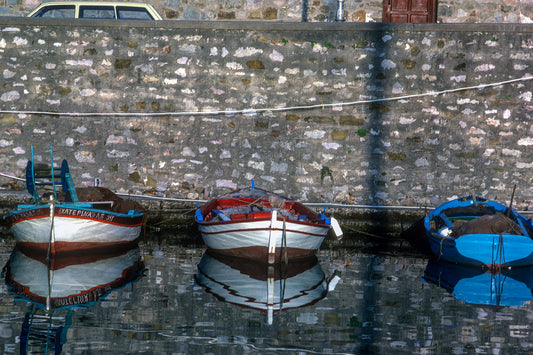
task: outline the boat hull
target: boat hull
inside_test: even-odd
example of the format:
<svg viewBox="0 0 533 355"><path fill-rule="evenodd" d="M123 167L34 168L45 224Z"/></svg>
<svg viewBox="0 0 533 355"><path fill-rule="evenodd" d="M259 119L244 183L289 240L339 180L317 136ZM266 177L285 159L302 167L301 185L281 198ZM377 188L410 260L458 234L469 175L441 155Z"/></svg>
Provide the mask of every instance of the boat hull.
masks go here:
<svg viewBox="0 0 533 355"><path fill-rule="evenodd" d="M10 212L7 219L18 245L22 248L26 248L47 251L50 245L52 253L68 253L83 250L92 251L128 245L136 242L140 235L143 222L143 213L122 214L103 210L89 209L66 205L56 204L53 209L48 205L42 205L25 208ZM51 234L54 242L50 244Z"/></svg>
<svg viewBox="0 0 533 355"><path fill-rule="evenodd" d="M329 231L330 227L326 225L317 225L278 220L273 223L270 219L241 222L199 223L199 230L207 247L215 252L242 258L265 262L270 258L270 263L282 261L285 257L292 259L304 258L313 255L320 247Z"/></svg>
<svg viewBox="0 0 533 355"><path fill-rule="evenodd" d="M509 267L520 267L533 265L533 241L531 237L533 233L533 226L531 221L514 210L508 215L522 229L523 235L503 233L473 233L456 236L447 236L435 229L435 220L441 216L453 215L459 209L465 209L480 205L490 208L493 213L502 215L507 213L507 207L493 201L481 199L475 201L468 198L463 198L448 202L438 207L425 217L424 224L426 235L432 252L440 259L455 263L478 266L486 266L490 268ZM457 214L453 218L463 217Z"/></svg>
<svg viewBox="0 0 533 355"><path fill-rule="evenodd" d="M117 256L100 257L96 256L87 260L81 257L77 261L69 260L64 260L60 257L52 257L49 263L44 263L40 260L31 257L17 249L14 250L7 264L4 269L6 282L11 292L32 302L44 309L53 309L91 304L104 297L113 290L135 281L140 277L144 267L139 248L133 248L122 254ZM51 268L48 264L62 266Z"/></svg>
<svg viewBox="0 0 533 355"><path fill-rule="evenodd" d="M328 291L328 284L323 271L315 256L295 261L291 261L287 264L269 265L246 260L238 260L227 257L212 254L207 251L203 256L198 266L198 271L195 277L196 282L219 300L245 308L257 310L266 313L268 324L272 324L274 314L285 310L304 307L314 304L324 298Z"/></svg>
<svg viewBox="0 0 533 355"><path fill-rule="evenodd" d="M428 281L441 287L453 294L455 298L464 302L471 304L491 305L502 306L520 306L533 298L532 294L533 268L529 267L506 269L496 273L490 272L485 268L474 267L455 264L444 261L429 260L424 275L424 280Z"/></svg>
<svg viewBox="0 0 533 355"><path fill-rule="evenodd" d="M320 247L330 230L340 239L342 231L335 218L328 218L322 213L318 214L302 204L262 189L252 188L237 190L210 201L196 211L196 219L198 227L207 248L218 253L270 264L280 262L284 260L304 258L313 255Z"/></svg>

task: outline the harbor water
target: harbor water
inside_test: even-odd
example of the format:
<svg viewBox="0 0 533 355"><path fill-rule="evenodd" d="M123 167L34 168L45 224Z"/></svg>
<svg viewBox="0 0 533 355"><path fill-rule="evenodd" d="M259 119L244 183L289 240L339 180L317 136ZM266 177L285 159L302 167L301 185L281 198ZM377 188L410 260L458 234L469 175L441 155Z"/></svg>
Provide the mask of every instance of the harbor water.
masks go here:
<svg viewBox="0 0 533 355"><path fill-rule="evenodd" d="M151 231L140 241L139 248L104 260L90 260L81 265L79 260L57 266L52 274L40 273L37 261L18 253L8 241L1 246L0 262L4 265L0 290L0 349L3 353L124 354L239 354L246 353L279 354L524 354L533 352L531 329L533 309L528 269L494 275L440 263L406 244L399 248L390 248L384 240L356 248L355 236L348 236L342 245L325 243L315 258L273 267L223 258L205 252L200 236L173 236L177 243L167 243L169 239ZM34 283L48 279L65 287L80 283L94 283L88 290L48 311L40 304L35 285L27 286L23 282Z"/></svg>

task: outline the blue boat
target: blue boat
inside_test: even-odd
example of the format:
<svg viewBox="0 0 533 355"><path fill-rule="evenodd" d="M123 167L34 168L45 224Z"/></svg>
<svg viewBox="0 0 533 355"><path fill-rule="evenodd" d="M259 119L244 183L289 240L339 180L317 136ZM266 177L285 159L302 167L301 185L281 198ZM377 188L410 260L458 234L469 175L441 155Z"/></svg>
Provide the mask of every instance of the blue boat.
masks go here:
<svg viewBox="0 0 533 355"><path fill-rule="evenodd" d="M429 213L424 220L424 228L432 253L440 259L455 263L487 267L493 269L533 265L533 221L527 218L510 207L479 197L468 196L450 201L441 205Z"/></svg>
<svg viewBox="0 0 533 355"><path fill-rule="evenodd" d="M438 261L430 258L424 273L423 280L439 286L452 293L455 298L469 304L520 307L533 298L533 267L524 267L509 269L502 269L501 272L490 272L484 267L474 267L457 264L453 264L442 260Z"/></svg>

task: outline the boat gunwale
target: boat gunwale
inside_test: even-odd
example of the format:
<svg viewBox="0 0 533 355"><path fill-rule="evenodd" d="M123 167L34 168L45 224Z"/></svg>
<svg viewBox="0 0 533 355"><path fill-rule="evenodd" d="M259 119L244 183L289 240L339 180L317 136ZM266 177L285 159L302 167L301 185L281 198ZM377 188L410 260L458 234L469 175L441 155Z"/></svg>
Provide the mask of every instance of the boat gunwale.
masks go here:
<svg viewBox="0 0 533 355"><path fill-rule="evenodd" d="M216 221L212 220L206 221L197 221L198 224L204 226L226 225L235 224L248 223L267 222L271 221L271 217L261 217L263 218L251 219L232 220L226 221ZM317 222L309 221L304 221L292 220L285 218L281 218L278 213L277 221L284 222L287 224L294 224L310 226L315 227L325 228L329 229L331 227L329 224ZM278 229L283 230L280 228L269 228L267 229L277 230ZM258 229L266 229L268 228L255 228Z"/></svg>
<svg viewBox="0 0 533 355"><path fill-rule="evenodd" d="M296 230L290 230L279 228L248 228L232 229L228 229L212 231L201 229L199 233L212 236L219 234L226 234L246 232L270 231L277 232L283 232L293 234L301 234L313 237L321 238L325 238L329 231L329 227L327 227L328 231L324 233L314 233L306 231ZM323 228L326 229L326 227Z"/></svg>
<svg viewBox="0 0 533 355"><path fill-rule="evenodd" d="M55 204L54 212L55 211L54 217L79 219L86 220L91 220L96 222L133 227L141 226L144 222L144 213L137 210L131 214L98 209L77 207L73 205L61 203L62 204ZM17 224L30 220L46 218L50 217L50 204L46 205L30 205L26 208L9 211L5 218L11 227ZM89 215L85 216L81 215L76 215L64 214L57 212L57 208L63 208L67 210L73 210L87 212L93 214L99 214L102 216L93 216ZM108 220L100 217L106 215L112 217L112 220ZM21 216L25 213L29 213L30 211L33 215ZM120 220L124 221L121 224Z"/></svg>
<svg viewBox="0 0 533 355"><path fill-rule="evenodd" d="M245 188L233 191L220 197L211 199L199 208L203 218L205 218L214 208L215 210L219 201L232 200L243 202L239 199L251 199L266 202L270 204L269 196L273 196L292 204L292 210L295 206L300 214L305 214L311 223L320 223L322 220L317 212L306 206L302 203L288 198L284 196L259 188ZM231 196L240 193L244 191L250 191L251 193L245 196ZM271 205L271 210L289 210L284 208L275 208ZM262 193L261 196L252 194L254 191L258 191ZM206 223L209 221L199 221L197 218L198 223ZM223 221L226 222L234 222L232 221ZM246 203L242 204L246 206Z"/></svg>
<svg viewBox="0 0 533 355"><path fill-rule="evenodd" d="M454 208L471 207L478 204L490 209L493 209L495 214L498 213L507 213L509 207L498 202L479 197L468 196L449 201L439 206L430 212L424 219L424 226L428 234L438 239L445 240L456 240L462 236L457 237L445 236L439 233L431 227L430 222L434 219L438 218L441 213L445 213L448 218L453 219L459 219L460 215L449 215L445 212ZM516 220L520 220L524 223L530 221L530 220L519 212L511 208L509 216L516 224ZM528 237L533 240L533 223L525 223L525 226L527 234L520 234L523 236ZM493 236L508 235L512 235L514 234L502 233L497 234L485 233L471 233L470 235L489 235ZM473 219L481 216L472 215Z"/></svg>
<svg viewBox="0 0 533 355"><path fill-rule="evenodd" d="M117 216L132 216L136 217L145 215L143 211L137 210L129 210L135 213L125 213L95 208L79 206L81 204L88 203L92 202L79 202L75 203L69 202L60 202L52 204L57 208L73 209L86 211L91 212L95 212L109 214ZM35 204L21 205L17 206L16 210L9 211L6 217L11 215L20 213L32 210L45 209L49 209L51 204L46 202L45 204Z"/></svg>

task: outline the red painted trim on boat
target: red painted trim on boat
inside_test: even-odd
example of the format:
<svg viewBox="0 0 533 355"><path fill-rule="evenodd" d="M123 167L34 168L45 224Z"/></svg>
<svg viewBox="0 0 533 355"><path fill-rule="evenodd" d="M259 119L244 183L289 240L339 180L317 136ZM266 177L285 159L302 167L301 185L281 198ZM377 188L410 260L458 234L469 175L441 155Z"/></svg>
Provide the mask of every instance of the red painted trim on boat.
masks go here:
<svg viewBox="0 0 533 355"><path fill-rule="evenodd" d="M117 253L122 254L121 251L130 250L137 245L139 238L132 241L110 242L76 242L54 241L51 251L51 255L62 259L62 264L80 264L80 262L76 262L77 258L84 257L96 253L102 253L103 256L110 255ZM23 242L17 242L17 247L27 255L34 259L39 260L46 258L48 251L49 243Z"/></svg>
<svg viewBox="0 0 533 355"><path fill-rule="evenodd" d="M300 291L297 295L283 299L281 302L273 304L273 313L276 314L284 309L293 309L306 307L315 304L326 296L328 291L326 287L319 297L297 307L288 307L284 308L283 305L290 304L291 301L302 297L306 295L311 291L321 287L326 277L323 277L322 279L311 287ZM225 289L229 291L232 295L250 303L254 302L263 305L264 308L268 308L269 304L265 302L258 302L257 299L249 297L245 295L241 295L233 289L232 285L220 280L216 280L203 270L199 269L199 272L212 282L222 286ZM248 304L235 302L230 301L215 292L209 287L203 284L196 278L198 283L209 293L211 294L219 300L226 303L233 304L246 309L252 309L260 311L263 313L267 313L268 309L263 309L259 307L254 307ZM266 274L267 268L263 264L263 269ZM290 281L290 277L286 277ZM241 269L237 268L235 269L239 270Z"/></svg>
<svg viewBox="0 0 533 355"><path fill-rule="evenodd" d="M17 243L16 248L24 255L40 262L44 265L50 264L50 270L58 270L73 265L82 265L120 256L125 254L138 247L138 240L126 243L116 243L113 245L99 246L92 248L70 250L60 249L58 253L56 249L49 257L47 252L48 244L38 243ZM50 262L46 259L50 259Z"/></svg>
<svg viewBox="0 0 533 355"><path fill-rule="evenodd" d="M144 221L144 215L136 216L135 217L119 216L107 213L104 211L89 211L80 209L64 207L59 206L55 208L54 215L56 217L72 218L86 220L91 220L103 223L128 227L137 227L142 225ZM33 209L25 211L24 210L18 211L10 215L7 219L8 223L11 227L16 224L24 221L33 219L46 218L50 216L50 211L49 207L42 207L44 208ZM75 211L77 214L68 213L68 211Z"/></svg>
<svg viewBox="0 0 533 355"><path fill-rule="evenodd" d="M197 223L201 225L211 226L216 225L234 224L247 223L261 222L270 221L271 219L269 216L268 218L248 219L237 220L223 221L198 221ZM278 217L276 221L291 223L316 227L330 228L330 226L324 223L310 222L294 220L290 219L286 219Z"/></svg>
<svg viewBox="0 0 533 355"><path fill-rule="evenodd" d="M242 229L235 229L227 230L227 229L219 231L211 231L201 230L201 233L206 235L229 234L237 232L241 232L262 231L260 230L269 231L278 231L283 232L283 229L277 228L244 228ZM285 232L287 233L300 234L304 234L310 236L321 237L325 237L325 234L317 233L310 233L305 231L286 229ZM329 226L328 228L329 232Z"/></svg>
<svg viewBox="0 0 533 355"><path fill-rule="evenodd" d="M275 281L291 278L312 268L318 265L318 259L314 253L309 257L302 258L294 260L294 259L289 260L287 264L282 262L266 266L264 262L258 262L254 260L246 260L242 258L226 255L210 249L206 249L206 254L210 257L234 269L238 270L241 274L250 276L251 278L262 281L267 281L269 277L273 277ZM269 268L274 268L271 273Z"/></svg>
<svg viewBox="0 0 533 355"><path fill-rule="evenodd" d="M273 196L285 201L286 206L288 205L287 210L291 210L298 214L306 215L309 220L313 222L318 223L320 220L317 213L311 209L299 202L294 201L284 196L276 194L260 188L254 188L253 190L262 191L266 196L258 199L255 197L232 197L247 189L242 189L234 191L228 194L209 201L204 205L199 208L204 219L214 209L222 209L230 207L245 206L253 202L257 204L261 203L265 207L272 208L268 196Z"/></svg>
<svg viewBox="0 0 533 355"><path fill-rule="evenodd" d="M248 247L243 247L227 249L219 249L207 248L217 254L245 259L264 264L268 264L269 253L268 252L268 247L256 246L252 246ZM287 252L287 258L291 260L310 258L316 253L317 249L305 249L288 247L286 248L276 248L274 263L279 263L284 262L285 254Z"/></svg>
<svg viewBox="0 0 533 355"><path fill-rule="evenodd" d="M144 269L144 264L141 258L136 263L125 269L120 277L106 284L96 286L88 290L82 292L78 294L61 297L54 297L50 299L50 308L52 309L95 302L108 293L113 290L136 280L140 276L140 272ZM46 305L46 297L37 295L30 292L28 287L17 282L11 278L11 271L8 265L6 275L6 283L11 289L10 291L18 295L25 297L31 301L42 305Z"/></svg>

